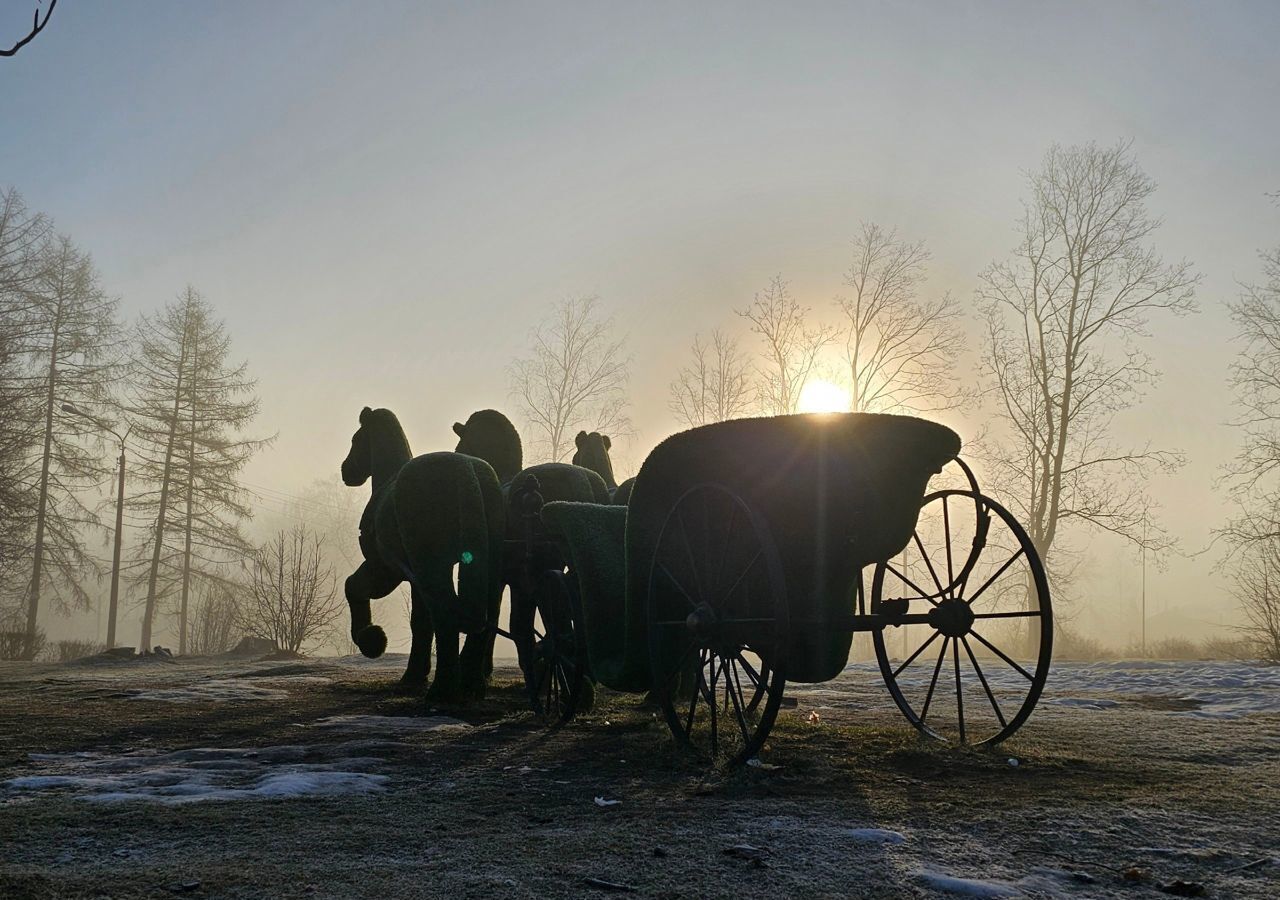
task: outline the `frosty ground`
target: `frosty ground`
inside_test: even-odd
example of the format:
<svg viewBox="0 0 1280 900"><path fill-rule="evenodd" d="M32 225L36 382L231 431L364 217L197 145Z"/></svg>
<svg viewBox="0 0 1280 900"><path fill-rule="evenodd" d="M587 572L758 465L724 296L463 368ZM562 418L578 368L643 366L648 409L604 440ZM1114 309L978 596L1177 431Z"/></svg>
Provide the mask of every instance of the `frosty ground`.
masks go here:
<svg viewBox="0 0 1280 900"><path fill-rule="evenodd" d="M1276 897L1280 886L1280 671L1241 663L1058 663L1040 708L1020 734L993 753L950 749L919 740L897 713L873 667L855 664L833 683L788 687L797 705L782 712L759 766L715 774L673 747L666 729L635 697L602 693L592 713L550 732L526 714L514 671L500 670L490 697L477 710L428 709L422 699L392 692L404 658L282 662L144 662L0 667L0 897L578 897L627 893L651 897L1165 897L1173 890L1219 897Z"/></svg>

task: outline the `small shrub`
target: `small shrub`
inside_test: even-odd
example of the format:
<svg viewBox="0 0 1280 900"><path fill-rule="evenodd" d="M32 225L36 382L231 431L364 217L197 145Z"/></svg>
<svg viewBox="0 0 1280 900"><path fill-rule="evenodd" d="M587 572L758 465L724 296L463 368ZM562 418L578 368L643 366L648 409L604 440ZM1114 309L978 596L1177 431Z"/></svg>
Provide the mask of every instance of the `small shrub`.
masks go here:
<svg viewBox="0 0 1280 900"><path fill-rule="evenodd" d="M46 639L43 631L37 629L33 639L32 647L28 648L26 632L19 630L11 630L0 632L0 660L33 660L39 657L45 650Z"/></svg>
<svg viewBox="0 0 1280 900"><path fill-rule="evenodd" d="M1116 653L1097 639L1089 637L1071 629L1059 626L1054 636L1053 657L1062 660L1098 660L1115 658Z"/></svg>
<svg viewBox="0 0 1280 900"><path fill-rule="evenodd" d="M83 640L60 640L55 643L54 648L58 662L67 662L98 654L105 650L105 645L95 641Z"/></svg>

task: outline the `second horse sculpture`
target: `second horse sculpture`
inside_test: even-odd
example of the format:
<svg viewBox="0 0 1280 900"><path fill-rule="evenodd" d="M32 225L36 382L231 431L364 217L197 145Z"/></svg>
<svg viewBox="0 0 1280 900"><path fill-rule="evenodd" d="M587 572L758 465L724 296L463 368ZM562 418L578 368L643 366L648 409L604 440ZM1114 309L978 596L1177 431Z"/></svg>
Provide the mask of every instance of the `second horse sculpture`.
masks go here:
<svg viewBox="0 0 1280 900"><path fill-rule="evenodd" d="M384 597L406 580L411 585L411 652L402 685L420 687L430 673L432 634L437 645L437 672L429 695L441 699L483 696L491 662L491 647L502 594L501 563L505 516L502 492L493 468L483 460L457 453L437 452L413 458L401 425L391 410L363 408L349 454L342 464L343 481L354 488L372 479L372 495L361 518L359 543L365 560L346 581L345 592L351 611L351 637L366 657L378 657L386 650L386 633L371 621L370 599ZM458 648L460 631L469 635L460 658Z"/></svg>

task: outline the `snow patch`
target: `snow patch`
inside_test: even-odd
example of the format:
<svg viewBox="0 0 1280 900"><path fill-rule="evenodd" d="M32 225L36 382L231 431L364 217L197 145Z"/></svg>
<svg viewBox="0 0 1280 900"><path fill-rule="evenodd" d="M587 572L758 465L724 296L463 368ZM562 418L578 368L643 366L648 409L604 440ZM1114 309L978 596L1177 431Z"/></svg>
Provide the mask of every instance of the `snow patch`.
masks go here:
<svg viewBox="0 0 1280 900"><path fill-rule="evenodd" d="M129 699L136 700L177 703L246 701L275 701L287 699L289 695L285 690L260 686L246 680L229 680L215 679L181 686L143 690L134 693Z"/></svg>
<svg viewBox="0 0 1280 900"><path fill-rule="evenodd" d="M199 748L162 753L134 753L115 756L89 752L62 754L31 754L31 760L49 771L0 782L7 800L24 794L39 795L55 792L91 802L108 803L143 801L172 805L206 801L250 800L367 794L384 790L390 777L362 770L378 768L385 761L378 757L345 755L340 748L310 747L288 745L253 749L227 748Z"/></svg>
<svg viewBox="0 0 1280 900"><path fill-rule="evenodd" d="M1091 698L1060 697L1043 700L1046 704L1078 708L1100 710L1121 706L1120 701Z"/></svg>
<svg viewBox="0 0 1280 900"><path fill-rule="evenodd" d="M971 897L988 898L1013 898L1022 896L1021 892L1013 885L1001 882L961 878L921 869L916 876L934 889Z"/></svg>

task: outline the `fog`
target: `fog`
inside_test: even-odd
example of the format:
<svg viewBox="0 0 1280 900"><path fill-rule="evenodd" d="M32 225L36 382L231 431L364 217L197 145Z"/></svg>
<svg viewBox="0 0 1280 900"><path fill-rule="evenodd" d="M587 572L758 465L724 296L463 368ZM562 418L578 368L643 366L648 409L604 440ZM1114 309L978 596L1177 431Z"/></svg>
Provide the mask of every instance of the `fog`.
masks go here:
<svg viewBox="0 0 1280 900"><path fill-rule="evenodd" d="M246 359L262 402L255 431L278 436L243 472L258 511L251 532L263 536L319 508L300 498L318 479L334 483L362 406L396 410L416 453L453 448L452 424L487 406L514 413L507 368L555 303L595 295L633 358L628 392L633 430L613 451L619 476L634 474L653 445L680 427L668 409L668 389L695 335L723 327L758 352L736 312L780 273L817 322L837 323L834 302L861 222L879 222L932 251L923 296L952 293L966 310L967 348L956 371L965 380L979 367L980 327L973 298L981 271L1013 250L1029 173L1053 144L1130 142L1135 160L1160 185L1147 205L1163 223L1150 242L1166 260L1190 260L1201 277L1195 315L1153 318L1143 344L1163 378L1114 423L1117 441L1181 449L1188 461L1176 474L1152 478L1151 493L1179 552L1146 563L1147 637L1201 636L1239 621L1212 532L1233 510L1217 480L1240 444L1226 375L1238 349L1225 305L1262 274L1257 252L1280 241L1280 208L1267 195L1280 189L1280 125L1274 113L1280 9L1270 4L1086 3L1052 8L1019 4L810 4L800 13L771 4L507 5L135 2L67 5L14 65L0 66L0 188L12 187L88 249L127 321L196 285L225 321L235 359ZM1077 629L1121 646L1139 638L1143 573L1138 554L1118 539L1079 528L1063 537L1086 560L1067 593ZM992 418L989 402L937 416L968 441ZM100 610L62 619L41 614L50 635L99 636ZM396 597L381 602L394 650L407 647L407 624ZM30 13L9 3L0 18L6 33L20 30ZM137 606L127 603L121 633L135 634ZM835 349L822 366L842 365Z"/></svg>

